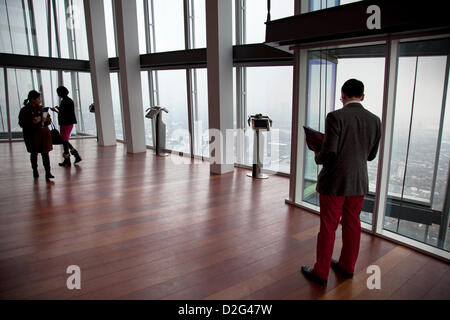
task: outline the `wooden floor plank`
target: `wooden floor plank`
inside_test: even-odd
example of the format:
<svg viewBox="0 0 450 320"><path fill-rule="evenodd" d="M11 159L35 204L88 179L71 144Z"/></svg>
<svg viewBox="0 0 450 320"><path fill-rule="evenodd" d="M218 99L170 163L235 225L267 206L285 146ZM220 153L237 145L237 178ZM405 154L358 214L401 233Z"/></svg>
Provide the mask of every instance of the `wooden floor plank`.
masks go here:
<svg viewBox="0 0 450 320"><path fill-rule="evenodd" d="M321 288L305 279L299 271L301 264L314 264L319 217L284 203L288 195L289 178L271 175L269 180L253 180L245 176L248 170L240 169L225 175L210 175L208 163L194 160L187 164L177 165L169 158L154 157L152 150L139 154L127 154L124 144L110 147L98 147L94 139L73 141L83 158L81 163L68 169L57 167L61 155L58 148L51 152L52 170L56 178L54 183L45 183L40 160L41 178L33 180L28 155L22 142L0 144L0 299L413 299L449 299L450 271L448 264L385 240L366 234L362 235L361 248L354 279L348 281L331 270L327 288ZM368 292L366 267L373 264L380 265L386 285L378 292ZM81 268L82 290L67 290L66 267L77 264ZM338 257L342 243L340 227L337 234L334 255Z"/></svg>

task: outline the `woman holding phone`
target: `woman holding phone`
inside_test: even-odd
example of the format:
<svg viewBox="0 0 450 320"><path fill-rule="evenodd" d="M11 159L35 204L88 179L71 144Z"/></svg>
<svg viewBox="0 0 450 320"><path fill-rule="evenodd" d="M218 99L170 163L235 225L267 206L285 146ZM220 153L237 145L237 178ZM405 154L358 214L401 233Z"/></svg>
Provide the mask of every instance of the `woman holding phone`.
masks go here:
<svg viewBox="0 0 450 320"><path fill-rule="evenodd" d="M71 145L69 141L71 132L73 128L73 125L77 123L74 107L74 103L72 99L68 96L69 92L67 88L63 86L57 87L57 95L61 98L60 105L50 109L58 113L58 120L60 128L60 132L63 142L64 153L63 154L63 162L58 164L61 166L67 167L71 167L70 157L71 153L75 158L74 165L82 160L77 150Z"/></svg>
<svg viewBox="0 0 450 320"><path fill-rule="evenodd" d="M51 119L48 113L48 108L41 107L41 97L40 93L34 90L30 90L28 97L24 102L19 114L19 125L22 127L24 140L27 150L30 154L30 158L34 179L39 177L37 158L38 158L38 153L41 153L43 163L45 170L45 176L47 181L55 177L51 173L51 169L49 156L49 152L53 149L50 130L47 128L51 123Z"/></svg>

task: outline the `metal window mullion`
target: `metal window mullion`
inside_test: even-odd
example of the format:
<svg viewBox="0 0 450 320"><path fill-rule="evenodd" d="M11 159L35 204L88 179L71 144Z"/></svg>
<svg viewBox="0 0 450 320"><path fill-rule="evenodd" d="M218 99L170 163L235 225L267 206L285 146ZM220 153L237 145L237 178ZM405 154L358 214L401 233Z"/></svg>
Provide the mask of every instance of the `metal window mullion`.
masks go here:
<svg viewBox="0 0 450 320"><path fill-rule="evenodd" d="M405 165L402 182L402 188L400 202L400 207L399 214L397 220L397 233L398 233L401 217L404 200L405 185L406 183L408 163L409 161L411 138L414 115L415 103L416 89L418 66L419 57L416 57L416 62L414 76L413 92L413 96L411 106L411 110L409 126L407 143L406 154Z"/></svg>
<svg viewBox="0 0 450 320"><path fill-rule="evenodd" d="M198 94L197 69L193 69L191 70L192 78L192 95L193 109L192 107L193 113L194 125L193 130L194 128L194 139L196 139L196 143L198 144L199 152L199 156L203 157L202 148L203 148L202 139L202 131L200 130L196 130L195 132L195 121L198 121L199 117L198 112ZM197 137L197 133L199 134ZM203 130L203 125L202 128Z"/></svg>
<svg viewBox="0 0 450 320"><path fill-rule="evenodd" d="M111 0L112 11L112 15L114 32L114 41L115 55L118 56L118 50L117 31L116 16L114 8L115 8L115 0ZM144 4L144 9L145 7L145 2ZM144 16L146 16L145 13ZM120 81L119 82L120 84Z"/></svg>
<svg viewBox="0 0 450 320"><path fill-rule="evenodd" d="M237 134L238 132L237 141L237 159L236 159L239 164L244 164L245 160L245 144L246 122L246 116L247 112L246 101L246 67L237 67L236 70L236 120Z"/></svg>
<svg viewBox="0 0 450 320"><path fill-rule="evenodd" d="M120 105L119 103L120 108L121 120L122 131L123 141L126 141L126 133L123 113L122 96L122 90L120 78L120 71L117 72L117 76L119 95L119 99Z"/></svg>
<svg viewBox="0 0 450 320"><path fill-rule="evenodd" d="M237 138L237 163L242 164L245 162L245 135L246 127L245 123L246 109L246 72L245 67L237 66L236 71L236 127L238 135ZM236 45L242 45L245 41L245 0L235 0L235 18L236 24L235 28L236 38Z"/></svg>
<svg viewBox="0 0 450 320"><path fill-rule="evenodd" d="M187 100L188 127L189 132L190 146L190 153L192 159L194 156L194 132L193 103L192 90L193 92L192 74L192 70L188 68L186 70ZM190 0L183 0L184 16L184 26L185 46L185 50L191 49L191 45L190 14L189 15L191 2Z"/></svg>
<svg viewBox="0 0 450 320"><path fill-rule="evenodd" d="M47 56L52 57L52 41L51 22L51 4L48 2L52 0L46 0L47 12L47 30L48 44L48 48L49 52Z"/></svg>
<svg viewBox="0 0 450 320"><path fill-rule="evenodd" d="M240 97L241 101L240 105L241 109L241 128L244 128L244 134L247 130L247 121L246 123L248 115L247 106L247 67L241 67L240 80L240 88L241 92ZM245 143L243 146L245 151Z"/></svg>
<svg viewBox="0 0 450 320"><path fill-rule="evenodd" d="M74 59L77 59L78 57L76 42L76 37L75 28L71 28L72 36L71 35L73 46L72 44L74 55ZM73 0L69 0L70 2L70 7L73 8Z"/></svg>
<svg viewBox="0 0 450 320"><path fill-rule="evenodd" d="M450 165L449 167L447 179L447 186L446 193L443 210L442 220L439 232L438 241L438 247L444 249L445 243L447 238L449 222L450 208Z"/></svg>
<svg viewBox="0 0 450 320"><path fill-rule="evenodd" d="M148 53L154 53L155 49L155 35L154 16L154 12L153 0L144 0L144 12L145 10L144 17L145 21L146 49ZM158 88L156 71L152 71L151 68L148 72L148 78L150 94L150 102L151 106L159 105L157 94ZM155 74L152 73L155 72Z"/></svg>
<svg viewBox="0 0 450 320"><path fill-rule="evenodd" d="M297 88L293 88L297 91L297 97L294 101L294 108L297 108L297 117L293 122L296 126L296 130L293 130L292 134L296 133L297 148L296 153L292 156L296 157L295 188L291 195L293 194L296 203L303 203L304 185L304 181L306 169L306 153L304 132L301 127L306 124L307 118L308 84L309 75L308 54L308 50L304 49L299 49L296 59L297 71ZM296 115L294 111L292 115Z"/></svg>
<svg viewBox="0 0 450 320"><path fill-rule="evenodd" d="M73 38L71 28L66 28L68 40L68 45L69 57L70 59L74 59L74 53ZM70 4L69 5L69 0L64 0L64 4L66 8L69 8Z"/></svg>
<svg viewBox="0 0 450 320"><path fill-rule="evenodd" d="M191 77L191 74L192 70L190 69L186 69L186 73L187 93L187 101L188 123L188 127L190 138L190 153L192 158L194 155L194 129L193 120L194 122L193 115L193 102L192 95L193 85Z"/></svg>
<svg viewBox="0 0 450 320"><path fill-rule="evenodd" d="M78 107L76 109L76 113L77 111L80 132L85 133L85 129L81 107L81 98L79 82L79 76L78 72L72 72L72 83L74 90L75 95L77 102Z"/></svg>
<svg viewBox="0 0 450 320"><path fill-rule="evenodd" d="M397 85L397 76L399 57L399 40L388 40L387 45L387 50L385 67L384 90L382 118L382 130L379 151L379 156L375 202L372 225L372 232L377 233L382 233L386 208L387 194L388 190L390 166L392 149L392 143L394 124L395 108L395 104Z"/></svg>
<svg viewBox="0 0 450 320"><path fill-rule="evenodd" d="M146 41L147 53L154 53L156 50L155 34L154 13L154 5L153 0L144 0L144 11L145 9L144 17L146 26L145 27ZM150 106L159 106L158 78L157 71L150 69L147 74L148 76L149 89ZM154 122L152 122L152 134L153 144L156 148L156 133L155 129Z"/></svg>
<svg viewBox="0 0 450 320"><path fill-rule="evenodd" d="M443 132L444 123L445 115L445 109L446 105L449 76L450 62L450 55L447 56L445 74L444 87L441 108L440 120L439 129L436 150L434 165L433 176L431 188L431 196L430 201L431 209L433 206L435 192L435 188L437 176L439 162L441 145Z"/></svg>
<svg viewBox="0 0 450 320"><path fill-rule="evenodd" d="M154 5L153 0L148 0L150 3L150 17L149 15L150 20L149 22L150 32L149 37L151 34L150 47L150 53L152 53L156 52L156 35L155 28L154 9Z"/></svg>
<svg viewBox="0 0 450 320"><path fill-rule="evenodd" d="M34 55L38 56L39 54L39 50L37 42L37 33L35 20L35 16L33 2L32 0L28 0L28 6L30 14L30 26L32 33L31 31L32 36L31 36L34 49ZM34 29L34 33L33 31Z"/></svg>
<svg viewBox="0 0 450 320"><path fill-rule="evenodd" d="M55 31L56 46L57 50L58 58L61 58L61 52L59 34L59 28L58 30L59 25L58 21L57 12L56 1L54 0L52 0L53 12L53 16Z"/></svg>
<svg viewBox="0 0 450 320"><path fill-rule="evenodd" d="M11 51L14 55L14 49L12 37L11 25L9 15L8 4L6 0L5 0L6 16L7 16L8 26L9 36L11 47Z"/></svg>
<svg viewBox="0 0 450 320"><path fill-rule="evenodd" d="M242 2L242 19L241 23L242 23L241 28L242 38L242 42L239 44L246 44L246 15L247 11L246 6L246 0L241 0Z"/></svg>
<svg viewBox="0 0 450 320"><path fill-rule="evenodd" d="M297 89L299 84L298 69L298 58L299 50L295 48L294 53L293 80L293 96L291 126L291 154L290 167L289 188L289 192L288 201L295 202L296 179L297 165L298 158L292 155L297 154L298 143L297 139L298 131L297 118L298 120L298 91ZM295 1L296 5L299 2ZM297 13L297 7L296 10Z"/></svg>
<svg viewBox="0 0 450 320"><path fill-rule="evenodd" d="M144 21L145 25L144 32L145 30L146 48L146 52L151 54L151 38L150 34L151 32L150 28L151 28L149 16L149 10L154 10L149 5L149 0L142 0L144 9ZM154 97L153 88L153 79L151 70L147 70L146 72L148 80L149 99L150 105L149 107L156 106ZM151 127L153 143L153 146L156 148L155 134L154 121L150 121ZM125 132L125 130L122 131ZM122 118L123 120L123 115Z"/></svg>
<svg viewBox="0 0 450 320"><path fill-rule="evenodd" d="M28 0L28 7L30 18L30 26L32 37L31 35L34 51L34 55L37 56L39 55L39 50L37 42L37 33L36 28L35 17L34 8L32 0ZM37 81L39 90L42 92L42 77L41 70L37 68L36 73Z"/></svg>
<svg viewBox="0 0 450 320"><path fill-rule="evenodd" d="M11 143L12 139L12 132L10 114L10 103L9 96L8 83L7 68L3 68L4 72L5 93L6 103L7 122L8 134L8 139Z"/></svg>
<svg viewBox="0 0 450 320"><path fill-rule="evenodd" d="M190 24L191 37L190 39L191 49L195 48L195 13L194 0L189 0L190 2L189 20Z"/></svg>
<svg viewBox="0 0 450 320"><path fill-rule="evenodd" d="M21 3L23 16L25 29L25 33L27 41L27 49L28 55L31 55L31 48L30 43L31 41L28 29L29 29L28 26L26 13L25 6L25 0L22 0Z"/></svg>

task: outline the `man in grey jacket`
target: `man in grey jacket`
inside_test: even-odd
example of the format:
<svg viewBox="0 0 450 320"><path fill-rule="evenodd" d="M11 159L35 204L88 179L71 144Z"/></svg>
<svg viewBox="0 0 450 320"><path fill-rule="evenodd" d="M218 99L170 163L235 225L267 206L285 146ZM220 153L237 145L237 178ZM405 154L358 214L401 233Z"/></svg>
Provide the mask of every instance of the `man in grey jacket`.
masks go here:
<svg viewBox="0 0 450 320"><path fill-rule="evenodd" d="M359 250L361 229L360 218L364 195L368 193L368 182L367 161L373 160L376 156L381 134L381 122L379 118L364 108L361 103L364 98L364 85L360 80L350 79L345 82L341 90L341 100L344 106L343 108L329 113L326 118L325 129L325 135L320 152L314 150L316 163L324 165L318 177L317 191L320 195L320 231L318 235L316 264L312 267L308 266L302 266L301 270L306 277L322 285L326 285L330 266L348 278L352 277ZM332 260L332 256L335 238L335 232L342 216L343 245L339 261Z"/></svg>

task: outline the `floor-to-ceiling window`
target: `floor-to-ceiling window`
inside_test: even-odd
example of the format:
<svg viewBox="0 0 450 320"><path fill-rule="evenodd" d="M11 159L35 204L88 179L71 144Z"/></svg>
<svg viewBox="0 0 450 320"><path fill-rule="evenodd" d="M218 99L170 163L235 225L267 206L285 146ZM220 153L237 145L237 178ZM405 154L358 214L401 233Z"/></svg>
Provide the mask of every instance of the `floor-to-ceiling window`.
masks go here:
<svg viewBox="0 0 450 320"><path fill-rule="evenodd" d="M166 148L175 151L186 153L190 153L190 142L188 126L187 88L186 83L186 70L164 70L162 71L157 71L158 77L159 90L158 93L160 106L167 108L169 112L163 115L167 130L166 143Z"/></svg>
<svg viewBox="0 0 450 320"><path fill-rule="evenodd" d="M447 231L448 223L444 225L445 217L449 213L443 211L447 193L449 156L450 156L448 111L448 53L434 54L424 50L421 55L420 50L425 43L411 43L405 42L400 44L400 55L398 63L397 86L395 105L394 127L392 137L392 149L390 163L388 194L384 219L384 228L388 230L427 244L440 247L449 251L450 240Z"/></svg>
<svg viewBox="0 0 450 320"><path fill-rule="evenodd" d="M120 89L119 76L118 72L110 73L111 90L112 96L113 109L114 121L116 137L117 139L124 140L123 124L122 119L122 111L121 102Z"/></svg>
<svg viewBox="0 0 450 320"><path fill-rule="evenodd" d="M328 50L312 50L309 54L308 96L307 101L306 124L314 129L324 132L326 116L328 112L342 108L341 97L341 87L346 80L353 78L363 81L365 88L365 97L363 104L366 109L375 114L381 119L383 100L385 58L384 57L385 45L379 45L364 48L365 53L358 57L354 54L352 49ZM304 200L312 204L319 205L319 199L316 189L317 176L322 168L322 165L316 165L313 152L305 147L305 156ZM371 224L374 207L374 196L376 189L378 157L368 163L369 185L369 193L366 197L361 218L365 223Z"/></svg>
<svg viewBox="0 0 450 320"><path fill-rule="evenodd" d="M209 126L208 117L208 99L207 76L207 70L204 68L192 70L194 78L192 82L196 85L192 94L193 106L194 135L194 155L205 157L209 157L209 137L208 130Z"/></svg>
<svg viewBox="0 0 450 320"><path fill-rule="evenodd" d="M292 66L283 66L279 67L247 67L247 83L246 100L247 109L246 119L251 115L260 114L265 115L270 117L272 121L272 128L267 132L263 132L265 144L263 167L276 172L280 172L289 173L290 167L290 150L291 128L292 106ZM253 153L254 137L253 130L248 126L246 129L245 141L244 164L249 165L253 165Z"/></svg>
<svg viewBox="0 0 450 320"><path fill-rule="evenodd" d="M308 72L299 74L308 81L299 99L306 102L304 109L300 103L300 121L323 132L326 113L341 108L340 89L344 81L353 77L364 82L365 96L363 106L387 122L382 125L387 128L377 158L368 164L369 192L366 196L361 217L364 227L368 230L432 253L448 258L449 244L449 206L450 118L448 109L450 38L435 40L390 42L393 52L399 52L398 57L389 56L390 68L386 69L388 48L385 44L329 47L302 53ZM303 174L301 181L297 178L296 202L305 207L318 209L318 197L315 190L318 173L322 167L315 165L313 154L301 139L298 144L304 151L304 161L298 161L297 170ZM385 96L394 96L396 100L389 100ZM383 154L384 162L378 161Z"/></svg>
<svg viewBox="0 0 450 320"><path fill-rule="evenodd" d="M41 92L42 87L35 86L35 81L33 81L33 74L32 70L22 69L6 69L7 83L8 101L11 129L11 135L12 139L22 139L22 129L18 123L18 117L20 110L23 106L23 102L27 97L30 90L36 90ZM45 103L45 96L41 93L42 103ZM45 91L51 94L51 87Z"/></svg>

